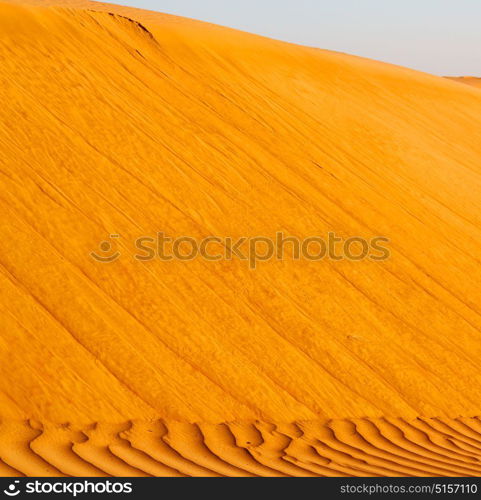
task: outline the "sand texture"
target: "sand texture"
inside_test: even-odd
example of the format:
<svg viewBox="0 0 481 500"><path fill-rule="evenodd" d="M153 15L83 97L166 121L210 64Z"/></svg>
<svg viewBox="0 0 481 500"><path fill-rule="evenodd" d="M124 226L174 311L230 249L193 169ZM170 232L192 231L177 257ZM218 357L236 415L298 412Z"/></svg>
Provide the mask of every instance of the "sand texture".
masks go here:
<svg viewBox="0 0 481 500"><path fill-rule="evenodd" d="M193 20L93 2L67 1L0 1L0 474L56 475L476 475L480 473L481 329L481 92L472 86L408 69L348 55L289 44ZM160 231L171 236L272 236L277 230L303 238L333 231L343 236L389 237L391 257L383 262L270 260L251 270L245 261L138 261L133 258L135 238ZM89 255L111 234L120 235L115 244L122 257L109 265L94 261Z"/></svg>

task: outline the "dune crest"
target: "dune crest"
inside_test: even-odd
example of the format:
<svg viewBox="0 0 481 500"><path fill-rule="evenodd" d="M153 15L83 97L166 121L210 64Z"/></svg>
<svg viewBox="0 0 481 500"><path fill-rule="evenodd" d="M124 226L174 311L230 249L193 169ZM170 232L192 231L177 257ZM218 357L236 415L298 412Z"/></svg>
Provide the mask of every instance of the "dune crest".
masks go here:
<svg viewBox="0 0 481 500"><path fill-rule="evenodd" d="M454 81L472 86L477 88L481 88L481 77L475 77L464 76L460 77L446 77Z"/></svg>
<svg viewBox="0 0 481 500"><path fill-rule="evenodd" d="M481 301L479 296L481 233L481 95L478 90L438 77L358 57L293 45L188 19L92 2L74 1L0 1L1 116L0 123L0 221L3 239L0 248L0 420L11 422L0 436L2 450L17 449L26 457L4 460L0 473L39 474L222 474L323 474L331 470L341 474L470 473L477 470L478 419L459 419L480 414ZM133 259L135 238L161 231L172 237L271 236L278 231L304 238L334 231L343 236L388 236L392 257L384 262L299 262L270 260L253 271L243 261L140 262ZM178 424L169 441L147 457L146 434L101 423L160 420ZM89 255L112 233L121 258L107 265L93 260ZM316 422L322 444L304 441L296 423L278 434L275 422ZM257 440L254 451L232 438L236 431ZM209 438L220 450L197 464ZM362 429L371 436L373 449L359 451ZM128 433L139 440L139 454L118 435ZM448 428L457 434L457 449L443 438ZM263 432L249 425L224 422L264 422ZM338 418L339 436L324 422ZM287 462L283 452L287 446L295 450ZM113 454L106 453L106 443L116 443ZM439 444L426 441L431 432ZM392 457L405 457L396 467ZM31 419L40 425L20 424Z"/></svg>

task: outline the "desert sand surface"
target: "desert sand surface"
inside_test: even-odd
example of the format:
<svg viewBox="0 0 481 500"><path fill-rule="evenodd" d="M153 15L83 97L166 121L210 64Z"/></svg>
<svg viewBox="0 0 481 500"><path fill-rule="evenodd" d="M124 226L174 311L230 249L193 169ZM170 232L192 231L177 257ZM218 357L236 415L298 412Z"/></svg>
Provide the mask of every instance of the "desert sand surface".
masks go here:
<svg viewBox="0 0 481 500"><path fill-rule="evenodd" d="M0 247L0 475L480 475L481 237L481 94L477 88L408 69L335 52L293 45L197 21L94 2L0 1L0 220L2 236ZM273 235L277 231L302 237L329 233L368 238L382 234L390 239L391 258L383 262L270 260L251 270L244 261L139 261L132 258L135 238L161 231L173 237ZM122 257L107 265L89 257L110 234L120 235L115 245Z"/></svg>
<svg viewBox="0 0 481 500"><path fill-rule="evenodd" d="M439 418L420 418L412 420L385 417L377 418L316 420L278 424L262 421L221 423L198 423L154 421L129 421L119 424L96 423L88 426L44 424L23 421L3 421L0 427L0 474L6 476L75 476L180 477L191 476L214 477L251 477L255 476L276 477L346 477L479 476L481 472L481 421L476 418L443 419Z"/></svg>
<svg viewBox="0 0 481 500"><path fill-rule="evenodd" d="M481 77L475 77L464 76L460 77L446 77L454 81L465 84L470 85L474 87L481 88Z"/></svg>

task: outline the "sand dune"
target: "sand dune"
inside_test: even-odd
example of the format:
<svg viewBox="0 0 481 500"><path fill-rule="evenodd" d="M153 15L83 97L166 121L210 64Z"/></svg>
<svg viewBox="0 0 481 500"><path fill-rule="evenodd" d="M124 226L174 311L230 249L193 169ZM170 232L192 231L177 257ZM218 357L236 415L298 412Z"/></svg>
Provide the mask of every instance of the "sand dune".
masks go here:
<svg viewBox="0 0 481 500"><path fill-rule="evenodd" d="M481 88L481 78L479 77L469 77L465 76L463 77L446 77L448 78L455 81L476 87Z"/></svg>
<svg viewBox="0 0 481 500"><path fill-rule="evenodd" d="M151 476L170 477L200 476L207 477L253 477L257 476L278 477L357 476L362 477L385 476L395 477L412 476L479 476L481 472L481 424L478 418L439 419L365 418L364 419L296 422L289 424L276 424L259 421L218 424L204 423L198 424L156 421L137 421L120 424L97 424L84 427L51 425L43 426L31 422L5 421L0 426L0 474L12 476L77 476L100 477L112 476L145 477Z"/></svg>
<svg viewBox="0 0 481 500"><path fill-rule="evenodd" d="M477 89L431 75L352 56L288 44L192 20L87 1L0 2L0 162L1 286L0 317L0 474L159 475L295 475L478 474L479 420L481 391L480 251L481 247L481 95ZM172 236L272 236L277 230L303 238L333 231L343 236L389 236L392 255L386 262L268 261L252 272L244 261L140 262L132 258L134 238L160 231ZM120 235L115 244L122 255L114 264L95 263L89 256L110 233ZM145 432L146 421L155 421L155 439ZM305 436L297 423L281 426L278 422L308 422ZM138 421L133 427L108 423Z"/></svg>

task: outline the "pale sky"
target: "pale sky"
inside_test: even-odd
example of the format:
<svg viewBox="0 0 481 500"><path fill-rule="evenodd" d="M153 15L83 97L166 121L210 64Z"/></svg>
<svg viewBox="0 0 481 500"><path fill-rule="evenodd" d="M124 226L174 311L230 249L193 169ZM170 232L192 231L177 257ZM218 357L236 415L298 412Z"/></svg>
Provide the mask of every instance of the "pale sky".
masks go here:
<svg viewBox="0 0 481 500"><path fill-rule="evenodd" d="M113 1L104 1L184 16L236 28L282 40L349 53L389 62L440 75L464 75L481 76L481 0L119 0Z"/></svg>

